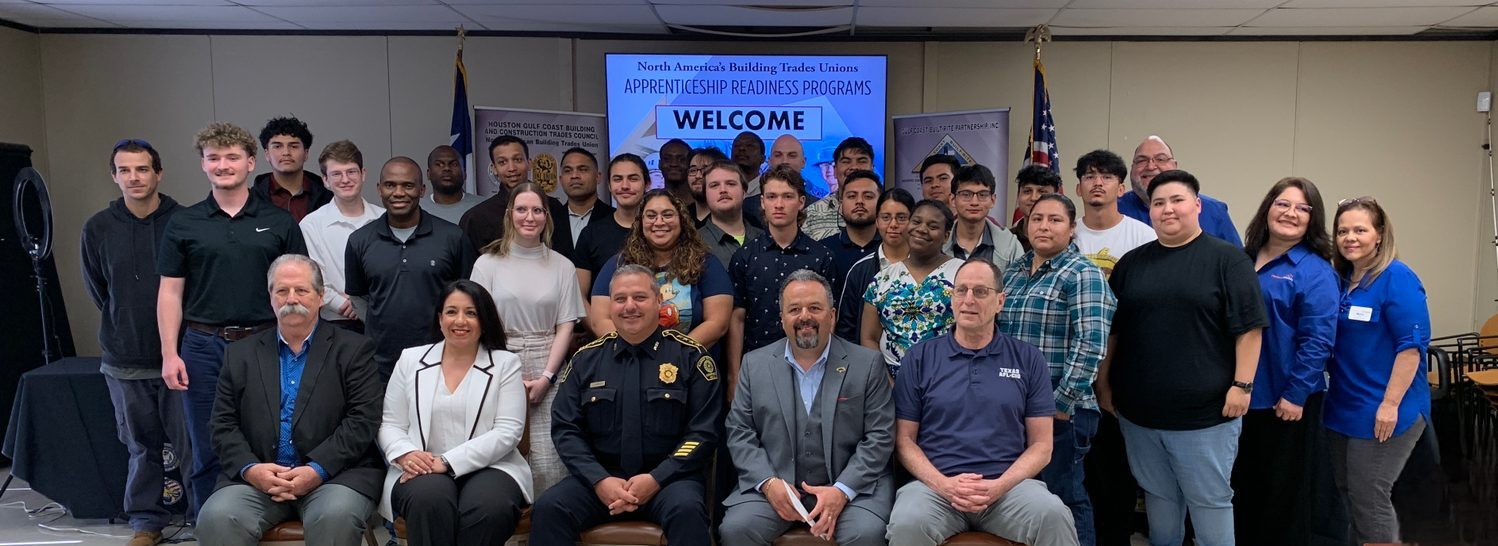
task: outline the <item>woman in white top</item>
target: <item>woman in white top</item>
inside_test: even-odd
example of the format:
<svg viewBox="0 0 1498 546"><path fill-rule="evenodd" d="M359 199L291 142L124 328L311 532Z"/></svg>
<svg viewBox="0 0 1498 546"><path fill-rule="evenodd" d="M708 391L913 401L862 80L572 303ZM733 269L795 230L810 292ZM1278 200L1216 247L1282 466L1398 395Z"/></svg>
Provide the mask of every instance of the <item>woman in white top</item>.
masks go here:
<svg viewBox="0 0 1498 546"><path fill-rule="evenodd" d="M443 292L436 322L444 341L406 349L397 362L387 388L378 442L390 466L380 509L383 516L392 520L392 510L404 518L410 545L499 546L515 531L523 507L533 500L530 468L518 449L524 431L526 404L518 356L505 350L504 329L487 291L473 281L459 280L449 284Z"/></svg>
<svg viewBox="0 0 1498 546"><path fill-rule="evenodd" d="M529 463L532 469L534 494L538 495L568 475L551 441L551 406L556 392L551 388L566 357L575 322L586 313L574 266L567 258L548 247L555 226L549 212L544 191L535 183L521 183L512 190L501 237L484 248L473 268L471 279L489 290L504 325L507 348L519 355L522 365L522 376L529 403Z"/></svg>

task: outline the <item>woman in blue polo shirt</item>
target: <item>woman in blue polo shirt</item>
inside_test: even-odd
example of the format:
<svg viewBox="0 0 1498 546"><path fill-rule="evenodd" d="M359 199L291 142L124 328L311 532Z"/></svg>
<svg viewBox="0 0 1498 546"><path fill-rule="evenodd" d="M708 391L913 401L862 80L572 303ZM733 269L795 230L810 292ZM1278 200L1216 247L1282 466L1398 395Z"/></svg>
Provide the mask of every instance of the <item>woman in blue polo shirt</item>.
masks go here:
<svg viewBox="0 0 1498 546"><path fill-rule="evenodd" d="M1365 197L1339 202L1334 224L1337 252L1334 261L1343 292L1338 313L1337 337L1329 367L1330 384L1324 410L1324 422L1329 434L1333 473L1352 520L1357 543L1400 543L1397 518L1390 497L1391 490L1430 417L1430 394L1428 382L1418 376L1430 338L1430 323L1424 287L1411 269L1396 258L1393 227L1382 208L1372 197Z"/></svg>
<svg viewBox="0 0 1498 546"><path fill-rule="evenodd" d="M1335 495L1321 421L1325 382L1324 371L1335 337L1339 294L1336 274L1330 262L1334 248L1327 227L1322 197L1314 183L1303 178L1291 177L1280 180L1269 190L1245 232L1245 250L1254 263L1270 325L1265 328L1249 408L1244 420L1232 476L1236 541L1240 544L1308 545L1313 535L1341 539L1334 522L1346 523L1339 510L1331 510L1316 501Z"/></svg>

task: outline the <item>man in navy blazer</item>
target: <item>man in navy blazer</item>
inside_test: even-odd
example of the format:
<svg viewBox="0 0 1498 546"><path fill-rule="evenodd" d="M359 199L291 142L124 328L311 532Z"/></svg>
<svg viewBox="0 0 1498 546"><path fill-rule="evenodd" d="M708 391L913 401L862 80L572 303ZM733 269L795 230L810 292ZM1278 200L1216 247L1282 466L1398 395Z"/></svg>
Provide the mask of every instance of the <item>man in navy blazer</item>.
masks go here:
<svg viewBox="0 0 1498 546"><path fill-rule="evenodd" d="M729 494L720 533L724 546L755 545L767 546L797 523L810 519L812 534L845 546L886 545L885 528L892 508L894 489L889 463L893 450L894 407L889 376L880 353L832 336L836 321L829 282L813 271L799 270L791 273L781 287L781 320L788 337L746 354L726 424L726 443L739 474L737 487ZM804 518L793 505L800 502L809 512Z"/></svg>
<svg viewBox="0 0 1498 546"><path fill-rule="evenodd" d="M384 467L374 441L381 421L383 393L373 365L374 345L370 339L318 321L323 282L319 266L307 256L287 253L270 264L268 279L271 303L277 317L277 326L227 346L210 425L214 448L223 469L216 489L199 513L196 536L205 544L254 546L265 531L284 520L303 520L308 545L358 546L369 515L380 498Z"/></svg>

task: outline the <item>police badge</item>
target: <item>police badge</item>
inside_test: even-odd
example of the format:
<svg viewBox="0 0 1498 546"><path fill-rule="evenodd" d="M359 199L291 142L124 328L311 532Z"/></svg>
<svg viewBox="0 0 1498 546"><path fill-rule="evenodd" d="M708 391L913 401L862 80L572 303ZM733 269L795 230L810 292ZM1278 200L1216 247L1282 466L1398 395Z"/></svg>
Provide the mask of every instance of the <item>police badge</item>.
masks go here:
<svg viewBox="0 0 1498 546"><path fill-rule="evenodd" d="M667 384L673 384L676 382L678 369L674 364L668 363L662 363L659 368L659 378L662 383Z"/></svg>

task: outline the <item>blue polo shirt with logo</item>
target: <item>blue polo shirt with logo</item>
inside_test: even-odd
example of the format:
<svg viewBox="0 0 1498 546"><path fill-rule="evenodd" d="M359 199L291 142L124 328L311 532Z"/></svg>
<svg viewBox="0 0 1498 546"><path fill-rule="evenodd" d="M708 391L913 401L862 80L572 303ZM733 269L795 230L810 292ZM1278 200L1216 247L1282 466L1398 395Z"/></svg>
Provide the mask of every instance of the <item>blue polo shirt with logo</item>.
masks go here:
<svg viewBox="0 0 1498 546"><path fill-rule="evenodd" d="M1042 353L1032 346L996 331L987 346L974 350L961 347L951 333L915 344L904 356L893 392L897 419L918 422L917 444L936 469L946 476L972 472L993 480L1004 473L1026 449L1025 418L1052 417L1056 411L1048 365Z"/></svg>

